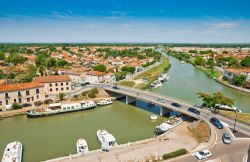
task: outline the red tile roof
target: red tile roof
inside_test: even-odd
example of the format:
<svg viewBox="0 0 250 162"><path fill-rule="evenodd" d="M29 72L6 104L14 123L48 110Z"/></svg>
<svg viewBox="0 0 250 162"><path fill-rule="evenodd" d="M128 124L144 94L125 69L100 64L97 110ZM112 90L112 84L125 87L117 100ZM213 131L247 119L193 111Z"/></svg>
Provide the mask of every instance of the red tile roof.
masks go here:
<svg viewBox="0 0 250 162"><path fill-rule="evenodd" d="M36 88L43 87L43 84L35 82L30 82L32 83L27 83L11 84L6 84L0 85L0 92L3 92L16 91L30 89Z"/></svg>
<svg viewBox="0 0 250 162"><path fill-rule="evenodd" d="M37 77L33 79L33 82L45 83L60 82L64 82L71 81L70 77L67 75L56 75L54 76L43 76Z"/></svg>
<svg viewBox="0 0 250 162"><path fill-rule="evenodd" d="M97 71L91 71L86 74L88 75L99 76L106 75L106 73Z"/></svg>

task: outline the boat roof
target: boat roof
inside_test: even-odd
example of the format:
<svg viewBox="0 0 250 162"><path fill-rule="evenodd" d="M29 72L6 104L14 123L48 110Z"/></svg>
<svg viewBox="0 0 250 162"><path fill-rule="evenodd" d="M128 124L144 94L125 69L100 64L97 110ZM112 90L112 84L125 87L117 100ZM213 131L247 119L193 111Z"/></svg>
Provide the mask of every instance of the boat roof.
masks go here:
<svg viewBox="0 0 250 162"><path fill-rule="evenodd" d="M162 129L167 130L165 129L170 129L172 126L171 125L164 122L165 123L162 123L159 127Z"/></svg>
<svg viewBox="0 0 250 162"><path fill-rule="evenodd" d="M61 106L61 103L51 103L53 104L49 104L49 107Z"/></svg>
<svg viewBox="0 0 250 162"><path fill-rule="evenodd" d="M105 143L106 142L111 142L116 140L114 136L111 134L108 133L103 135Z"/></svg>

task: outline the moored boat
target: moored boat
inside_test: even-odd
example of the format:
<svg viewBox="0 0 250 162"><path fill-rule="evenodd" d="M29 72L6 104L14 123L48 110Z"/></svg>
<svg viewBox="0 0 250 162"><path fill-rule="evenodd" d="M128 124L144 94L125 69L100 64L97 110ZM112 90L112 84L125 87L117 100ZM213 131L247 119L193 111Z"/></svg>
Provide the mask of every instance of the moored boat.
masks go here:
<svg viewBox="0 0 250 162"><path fill-rule="evenodd" d="M89 152L88 146L86 140L82 138L79 138L77 141L76 145L77 153L80 154L87 154L85 153Z"/></svg>
<svg viewBox="0 0 250 162"><path fill-rule="evenodd" d="M67 103L63 104L61 103L57 103L49 104L49 107L46 109L35 110L27 111L27 117L32 118L42 117L55 115L58 114L72 112L77 111L84 110L88 109L93 108L97 105L96 104L94 101L82 101L78 103Z"/></svg>
<svg viewBox="0 0 250 162"><path fill-rule="evenodd" d="M99 104L100 106L112 104L112 100L109 98L107 99L102 99L96 102L98 106Z"/></svg>
<svg viewBox="0 0 250 162"><path fill-rule="evenodd" d="M153 120L157 120L158 118L158 116L154 114L150 116L150 119Z"/></svg>
<svg viewBox="0 0 250 162"><path fill-rule="evenodd" d="M110 147L113 147L119 145L116 142L116 140L114 136L111 134L107 132L109 131L103 130L98 130L97 133L97 137L100 142L102 146L101 147L103 151L109 151Z"/></svg>
<svg viewBox="0 0 250 162"><path fill-rule="evenodd" d="M20 142L16 141L12 142L8 144L7 145L4 151L2 159L2 162L21 162L22 160L22 144Z"/></svg>

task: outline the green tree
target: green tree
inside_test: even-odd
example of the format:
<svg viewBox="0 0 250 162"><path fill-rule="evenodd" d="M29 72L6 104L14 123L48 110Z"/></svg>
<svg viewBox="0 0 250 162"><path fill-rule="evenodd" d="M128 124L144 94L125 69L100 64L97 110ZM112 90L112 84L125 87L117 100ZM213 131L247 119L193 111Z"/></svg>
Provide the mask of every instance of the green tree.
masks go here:
<svg viewBox="0 0 250 162"><path fill-rule="evenodd" d="M194 64L197 65L202 66L206 64L205 58L204 60L202 57L196 57L194 61Z"/></svg>
<svg viewBox="0 0 250 162"><path fill-rule="evenodd" d="M246 80L247 76L245 75L238 75L240 76L235 76L233 80L233 83L237 86L243 86Z"/></svg>
<svg viewBox="0 0 250 162"><path fill-rule="evenodd" d="M123 71L131 73L134 73L135 71L135 67L123 66L122 68L122 72Z"/></svg>
<svg viewBox="0 0 250 162"><path fill-rule="evenodd" d="M5 56L4 52L0 51L0 60L5 60Z"/></svg>
<svg viewBox="0 0 250 162"><path fill-rule="evenodd" d="M66 60L62 59L63 60L59 60L57 63L57 66L59 67L63 67L62 68L69 65L69 64Z"/></svg>
<svg viewBox="0 0 250 162"><path fill-rule="evenodd" d="M106 66L102 64L99 64L95 66L94 65L93 70L97 71L104 72L107 70Z"/></svg>
<svg viewBox="0 0 250 162"><path fill-rule="evenodd" d="M58 96L60 101L63 101L65 96L65 93L59 93Z"/></svg>
<svg viewBox="0 0 250 162"><path fill-rule="evenodd" d="M230 58L230 60L228 62L228 66L231 67L235 67L235 68L239 66L239 64L238 60L234 58Z"/></svg>
<svg viewBox="0 0 250 162"><path fill-rule="evenodd" d="M210 94L200 92L198 93L197 93L199 98L202 98L203 102L203 104L202 105L206 107L216 109L216 104L226 105L232 107L234 104L234 100L226 97L220 92L213 93L212 95Z"/></svg>
<svg viewBox="0 0 250 162"><path fill-rule="evenodd" d="M16 109L21 109L23 107L17 103L13 103L11 107L13 108L11 109L18 110Z"/></svg>
<svg viewBox="0 0 250 162"><path fill-rule="evenodd" d="M250 56L245 57L241 62L241 65L244 67L250 67Z"/></svg>
<svg viewBox="0 0 250 162"><path fill-rule="evenodd" d="M206 63L207 65L208 66L212 69L215 64L213 59L211 58L209 58Z"/></svg>
<svg viewBox="0 0 250 162"><path fill-rule="evenodd" d="M51 70L52 69L56 67L57 66L57 62L56 59L49 57L46 61L46 65L47 69Z"/></svg>
<svg viewBox="0 0 250 162"><path fill-rule="evenodd" d="M9 63L7 64L17 65L25 63L28 59L25 57L19 55L15 53L11 53L8 57L5 57L5 62Z"/></svg>

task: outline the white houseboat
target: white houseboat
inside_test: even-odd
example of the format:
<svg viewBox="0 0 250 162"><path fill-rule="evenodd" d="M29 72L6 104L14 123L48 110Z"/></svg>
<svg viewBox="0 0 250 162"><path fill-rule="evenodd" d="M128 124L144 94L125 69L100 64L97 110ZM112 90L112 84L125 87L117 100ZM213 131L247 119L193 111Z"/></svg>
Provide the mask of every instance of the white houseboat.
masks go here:
<svg viewBox="0 0 250 162"><path fill-rule="evenodd" d="M112 104L112 101L109 97L108 99L104 99L97 101L97 105L101 105L100 106Z"/></svg>
<svg viewBox="0 0 250 162"><path fill-rule="evenodd" d="M102 146L103 147L101 147L103 151L109 151L110 147L117 146L118 144L117 145L115 137L111 134L107 132L109 131L103 130L98 130L97 133L98 140L99 140Z"/></svg>
<svg viewBox="0 0 250 162"><path fill-rule="evenodd" d="M2 161L3 162L21 162L22 160L22 144L20 142L16 141L9 143L6 147L3 154Z"/></svg>

